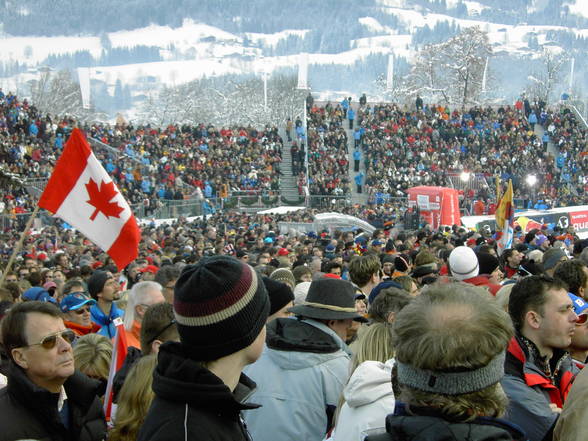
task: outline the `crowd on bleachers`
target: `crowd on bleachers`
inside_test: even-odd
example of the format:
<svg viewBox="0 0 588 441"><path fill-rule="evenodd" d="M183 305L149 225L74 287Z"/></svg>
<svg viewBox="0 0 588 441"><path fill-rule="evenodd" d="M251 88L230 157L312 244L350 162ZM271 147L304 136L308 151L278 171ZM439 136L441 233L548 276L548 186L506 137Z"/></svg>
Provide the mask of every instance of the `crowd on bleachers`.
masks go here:
<svg viewBox="0 0 588 441"><path fill-rule="evenodd" d="M156 208L158 199L206 198L219 197L230 192L259 193L279 190L279 174L283 143L276 127L267 126L263 129L248 127L228 127L217 128L211 125L185 126L172 125L162 128L132 125L120 120L114 125L94 123L81 126L88 136L112 147L112 150L99 147L95 149L98 158L131 204L144 204L152 210ZM0 167L25 179L48 179L56 159L59 155L69 134L77 122L69 118L39 114L35 106L9 93L0 92ZM23 186L15 185L1 188L2 212L17 213L31 210L31 200Z"/></svg>
<svg viewBox="0 0 588 441"><path fill-rule="evenodd" d="M352 141L348 142L345 133L346 108L352 108L346 98L342 103L311 106L309 110L309 168L311 194L341 194L351 191L348 176L348 146L352 145L357 149L365 170L364 187L370 193L403 197L407 188L419 185L448 186L447 175L451 172L458 174L464 171L474 174L484 174L492 183L494 176L500 176L504 182L512 178L516 196L534 206L539 200L551 207L580 204L584 194L587 168L586 153L587 131L572 113L564 107L549 111L542 102L529 103L527 99L517 101L514 106L486 107L474 107L464 112L439 105L422 105L418 108L408 109L395 104L381 104L359 103L353 116L356 123ZM490 191L485 191L469 199L482 199L488 204ZM546 130L540 138L533 129L538 122ZM555 145L556 156L548 154L548 143ZM532 186L527 183L527 175L535 175L536 181ZM330 185L318 185L325 181Z"/></svg>
<svg viewBox="0 0 588 441"><path fill-rule="evenodd" d="M433 231L429 226L403 227L405 208L397 201L388 204L344 207L341 211L368 221L375 229L371 234L356 227L342 229L309 227L320 210L306 209L278 215L222 210L189 222L183 218L159 225L155 219L142 226L138 257L123 270L80 233L58 222L29 231L11 269L6 267L20 236L14 228L3 231L0 246L0 319L0 441L22 439L71 439L97 441L202 439L257 441L307 440L356 441L406 438L436 440L451 432L453 439L580 440L584 436L586 372L582 371L588 356L588 240L580 240L573 228L548 225L528 231L516 227L512 246L497 257L496 232L473 232L456 225ZM534 112L522 103L500 109L473 109L464 115L435 106L409 111L390 105L352 107L348 99L338 106L309 106L308 134L296 123L295 171L304 175L299 147L306 141L310 160L308 184L312 193L333 195L349 193L348 149L357 146L366 161L366 187L395 195L412 184L444 184L446 170L491 171L522 185L525 172L537 175L537 192L554 201L574 202L582 190L586 133L569 113ZM282 143L276 129L192 127L136 128L122 124L85 126L86 133L118 151L100 150L99 158L130 202L160 198L207 197L231 190L248 192L276 188ZM33 106L9 94L1 97L0 139L2 168L22 179L46 179L75 121L38 115ZM32 201L20 184L1 186L4 212L30 211ZM110 374L114 348L127 356L114 377ZM555 142L561 155L550 160L543 143ZM537 139L531 128L541 122L549 138ZM358 129L349 148L345 127ZM108 406L111 385L116 408Z"/></svg>
<svg viewBox="0 0 588 441"><path fill-rule="evenodd" d="M343 124L345 116L340 106L327 105L323 107L312 106L307 118L309 175L309 192L314 195L342 195L350 192L350 179L348 171L348 138Z"/></svg>

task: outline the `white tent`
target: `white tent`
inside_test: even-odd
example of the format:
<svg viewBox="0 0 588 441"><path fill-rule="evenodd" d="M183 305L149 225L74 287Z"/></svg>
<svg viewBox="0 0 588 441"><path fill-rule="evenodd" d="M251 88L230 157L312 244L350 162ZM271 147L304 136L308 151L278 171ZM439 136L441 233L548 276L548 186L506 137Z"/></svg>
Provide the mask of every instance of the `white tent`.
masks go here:
<svg viewBox="0 0 588 441"><path fill-rule="evenodd" d="M376 228L370 224L356 217L334 212L324 213L315 215L315 225L317 225L317 229L328 228L332 230L337 229L349 229L356 228L361 229L371 234L375 231Z"/></svg>

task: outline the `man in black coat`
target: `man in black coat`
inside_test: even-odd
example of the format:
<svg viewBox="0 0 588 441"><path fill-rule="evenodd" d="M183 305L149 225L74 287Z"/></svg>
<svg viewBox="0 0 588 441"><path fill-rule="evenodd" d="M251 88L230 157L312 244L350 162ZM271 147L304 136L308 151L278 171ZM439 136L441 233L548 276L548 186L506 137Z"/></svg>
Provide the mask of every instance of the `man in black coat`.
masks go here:
<svg viewBox="0 0 588 441"><path fill-rule="evenodd" d="M19 304L12 308L2 321L2 339L7 354L10 360L7 372L8 385L0 391L0 441L11 441L19 439L30 439L60 441L100 441L106 438L106 425L101 404L97 396L98 383L75 371L71 343L75 336L72 331L66 328L58 308L49 302L32 301Z"/></svg>
<svg viewBox="0 0 588 441"><path fill-rule="evenodd" d="M185 267L175 285L174 300L174 312L176 324L180 337L180 343L166 342L160 348L157 365L153 379L154 399L138 437L139 441L197 440L202 441L251 441L241 417L241 410L258 408L255 404L245 403L246 398L253 393L256 384L240 372L246 365L254 362L261 354L265 340L265 324L270 308L270 303L263 281L248 264L229 256L214 256L201 259L198 264Z"/></svg>

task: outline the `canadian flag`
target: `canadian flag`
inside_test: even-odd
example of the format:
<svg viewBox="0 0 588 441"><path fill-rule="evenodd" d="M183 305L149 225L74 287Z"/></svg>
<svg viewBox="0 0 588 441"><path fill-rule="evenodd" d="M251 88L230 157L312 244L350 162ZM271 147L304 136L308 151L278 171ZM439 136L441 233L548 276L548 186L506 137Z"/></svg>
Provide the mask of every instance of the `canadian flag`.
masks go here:
<svg viewBox="0 0 588 441"><path fill-rule="evenodd" d="M57 162L49 181L38 203L40 207L50 211L80 231L101 248L112 258L120 270L137 257L140 237L140 230L128 204L120 193L112 180L92 152L81 130L75 128L65 146L63 153Z"/></svg>

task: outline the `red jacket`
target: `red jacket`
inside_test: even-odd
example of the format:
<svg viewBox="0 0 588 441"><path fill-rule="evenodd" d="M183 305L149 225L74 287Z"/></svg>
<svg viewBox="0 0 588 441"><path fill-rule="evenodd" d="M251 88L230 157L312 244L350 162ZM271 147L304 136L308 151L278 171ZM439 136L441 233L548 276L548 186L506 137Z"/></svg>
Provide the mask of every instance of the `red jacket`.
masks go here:
<svg viewBox="0 0 588 441"><path fill-rule="evenodd" d="M490 292L495 296L498 291L502 286L500 285L490 283L488 276L482 275L478 275L478 276L471 278L463 280L463 282L471 284L475 286L482 286L487 287Z"/></svg>

